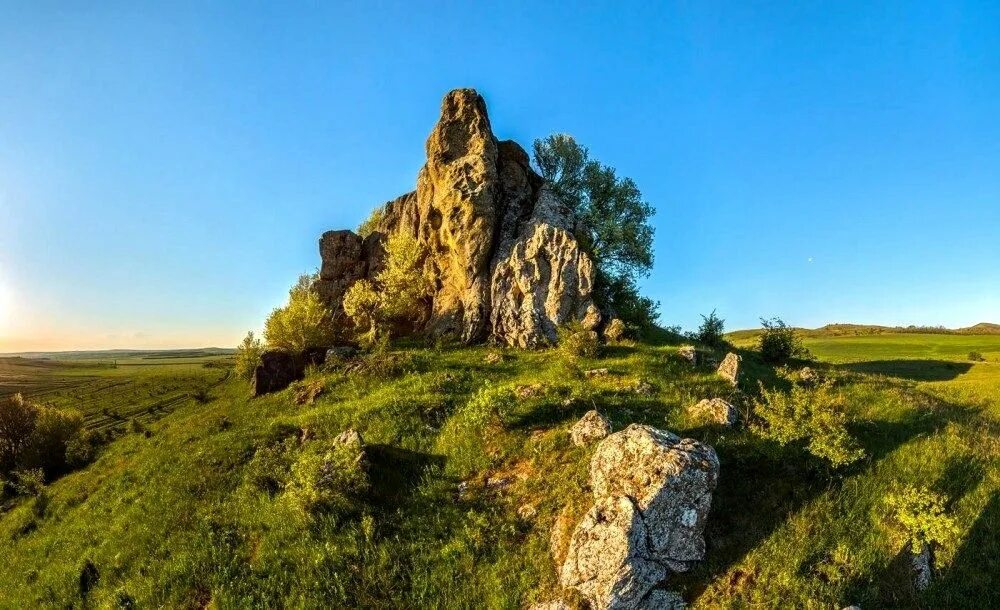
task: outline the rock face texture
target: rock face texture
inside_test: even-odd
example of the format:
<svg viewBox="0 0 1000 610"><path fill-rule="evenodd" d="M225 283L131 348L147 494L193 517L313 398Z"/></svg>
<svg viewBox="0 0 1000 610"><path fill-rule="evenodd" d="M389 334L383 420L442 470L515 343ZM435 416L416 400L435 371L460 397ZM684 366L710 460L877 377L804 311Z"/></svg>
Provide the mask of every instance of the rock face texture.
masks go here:
<svg viewBox="0 0 1000 610"><path fill-rule="evenodd" d="M611 433L612 429L610 421L595 410L590 410L572 427L570 431L572 442L577 446L584 446L607 437Z"/></svg>
<svg viewBox="0 0 1000 610"><path fill-rule="evenodd" d="M656 607L657 600L670 598L672 603L681 603L673 594L652 591L669 573L687 570L691 562L703 559L705 550L703 531L719 472L719 461L713 448L691 439L682 439L670 433L647 426L633 424L624 430L606 437L596 448L590 467L590 481L596 503L576 528L560 573L561 583L580 592L594 608L624 610Z"/></svg>
<svg viewBox="0 0 1000 610"><path fill-rule="evenodd" d="M719 375L735 386L737 385L740 362L740 356L734 353L729 352L718 367L717 372Z"/></svg>
<svg viewBox="0 0 1000 610"><path fill-rule="evenodd" d="M292 382L302 379L304 375L305 365L303 359L289 353L280 351L266 351L261 358L261 363L255 370L252 382L252 396L257 397L268 393L282 390L288 387Z"/></svg>
<svg viewBox="0 0 1000 610"><path fill-rule="evenodd" d="M362 277L372 279L381 269L385 239L396 232L410 232L428 252L424 266L435 287L427 298L426 332L452 335L468 343L490 341L518 347L530 347L556 341L556 327L575 319L592 329L600 323L600 314L592 298L594 273L592 260L582 251L574 234L576 219L531 168L527 153L513 141L498 141L493 134L483 98L473 89L458 89L445 95L439 120L426 141L427 161L418 174L416 190L385 204L376 231L364 239L349 231L326 232L320 242L322 265L317 290L333 311L337 323L347 326L342 314L342 297L349 286Z"/></svg>

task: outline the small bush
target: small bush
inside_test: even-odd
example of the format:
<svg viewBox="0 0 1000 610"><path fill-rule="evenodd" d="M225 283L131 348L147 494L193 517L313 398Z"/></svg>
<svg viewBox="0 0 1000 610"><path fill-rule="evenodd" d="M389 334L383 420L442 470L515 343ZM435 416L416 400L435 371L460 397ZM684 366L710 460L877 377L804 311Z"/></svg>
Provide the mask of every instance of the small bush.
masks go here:
<svg viewBox="0 0 1000 610"><path fill-rule="evenodd" d="M361 280L354 283L345 294L343 306L346 314L354 323L359 333L359 340L369 347L377 346L380 341L389 337L394 327L418 323L425 313L424 300L432 286L423 269L423 264L427 248L408 232L398 232L389 237L385 247L385 267L373 281Z"/></svg>
<svg viewBox="0 0 1000 610"><path fill-rule="evenodd" d="M361 237L367 237L378 230L386 215L386 210L384 206L379 206L374 208L368 218L359 225L357 232Z"/></svg>
<svg viewBox="0 0 1000 610"><path fill-rule="evenodd" d="M759 339L759 349L764 360L771 364L781 364L794 357L804 357L809 354L802 345L797 333L780 318L767 319L761 318L763 331Z"/></svg>
<svg viewBox="0 0 1000 610"><path fill-rule="evenodd" d="M977 351L973 351L968 354L968 360L975 362L985 362L986 360L982 353Z"/></svg>
<svg viewBox="0 0 1000 610"><path fill-rule="evenodd" d="M211 397L207 389L208 388L199 388L192 392L191 396L193 400L199 404L207 404L211 399Z"/></svg>
<svg viewBox="0 0 1000 610"><path fill-rule="evenodd" d="M702 315L703 320L696 333L694 338L701 343L713 347L720 347L724 342L724 320L718 317L714 309L708 316Z"/></svg>
<svg viewBox="0 0 1000 610"><path fill-rule="evenodd" d="M581 358L595 358L599 352L599 345L598 334L594 331L585 329L579 322L573 322L559 329L558 334L558 347L561 353L569 359L574 360Z"/></svg>
<svg viewBox="0 0 1000 610"><path fill-rule="evenodd" d="M83 432L83 418L77 411L65 410L32 404L18 395L0 399L0 474L14 470L41 469L46 476L52 477L65 471L68 465L67 446Z"/></svg>
<svg viewBox="0 0 1000 610"><path fill-rule="evenodd" d="M947 546L957 538L959 531L954 519L945 513L945 498L925 487L908 486L889 495L886 499L887 511L896 536L902 544L908 545L912 552L917 553L926 546Z"/></svg>
<svg viewBox="0 0 1000 610"><path fill-rule="evenodd" d="M263 342L255 337L251 330L236 349L234 368L238 377L249 382L253 377L256 369L261 363L261 359L265 349Z"/></svg>
<svg viewBox="0 0 1000 610"><path fill-rule="evenodd" d="M364 466L364 455L360 447L354 444L346 443L311 441L307 443L291 467L289 480L285 493L290 502L306 515L311 516L322 513L340 516L357 512L363 507L363 500L369 489L369 481Z"/></svg>
<svg viewBox="0 0 1000 610"><path fill-rule="evenodd" d="M295 353L300 353L308 348L329 346L333 343L334 335L330 320L330 313L313 288L316 277L312 275L303 275L289 293L288 303L283 307L274 309L265 323L264 338L269 348Z"/></svg>
<svg viewBox="0 0 1000 610"><path fill-rule="evenodd" d="M287 484L288 476L293 460L293 451L298 445L298 440L292 436L287 436L281 441L268 444L257 450L247 466L245 473L245 479L249 484L273 497L283 490Z"/></svg>
<svg viewBox="0 0 1000 610"><path fill-rule="evenodd" d="M755 403L755 413L765 421L766 425L761 431L762 435L783 445L804 440L809 452L836 467L852 463L865 456L863 450L845 428L846 417L842 398L834 392L832 384L828 382L814 387L795 386L788 392L768 390L761 386L761 398Z"/></svg>
<svg viewBox="0 0 1000 610"><path fill-rule="evenodd" d="M488 448L490 432L502 429L507 422L517 403L517 397L512 387L487 385L476 393L471 399L446 421L437 439L437 450L449 456L448 469L460 476L467 476L474 472L485 469L491 463L491 456Z"/></svg>

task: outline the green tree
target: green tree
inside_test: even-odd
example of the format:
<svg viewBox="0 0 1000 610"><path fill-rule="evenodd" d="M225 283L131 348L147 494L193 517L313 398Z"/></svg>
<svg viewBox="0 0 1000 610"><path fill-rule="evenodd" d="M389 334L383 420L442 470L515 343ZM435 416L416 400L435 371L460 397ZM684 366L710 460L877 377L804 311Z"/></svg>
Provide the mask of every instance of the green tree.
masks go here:
<svg viewBox="0 0 1000 610"><path fill-rule="evenodd" d="M714 347L718 347L723 343L724 339L723 335L724 331L724 320L718 317L714 309L708 316L702 315L703 321L699 327L696 336L697 340L702 343Z"/></svg>
<svg viewBox="0 0 1000 610"><path fill-rule="evenodd" d="M312 287L316 279L315 275L305 274L300 277L295 286L290 289L288 302L285 306L274 309L265 323L264 336L266 344L270 348L296 353L311 347L322 347L330 345L334 339L333 330L330 323L330 313Z"/></svg>
<svg viewBox="0 0 1000 610"><path fill-rule="evenodd" d="M236 349L235 360L235 371L240 378L248 381L252 379L256 368L260 365L262 355L265 350L265 346L261 340L255 337L253 331L249 331L241 343Z"/></svg>
<svg viewBox="0 0 1000 610"><path fill-rule="evenodd" d="M639 295L636 280L647 275L653 266L652 242L654 231L650 223L655 208L643 200L641 193L632 179L618 176L615 169L590 158L589 151L568 135L558 134L534 141L534 157L541 174L550 184L555 194L576 213L581 229L579 238L596 263L595 292L601 305L612 310L625 321L644 326L656 323L658 303Z"/></svg>
<svg viewBox="0 0 1000 610"><path fill-rule="evenodd" d="M810 354L804 347L794 328L790 327L780 318L775 317L771 319L761 318L763 331L759 338L759 349L764 360L771 364L780 364L794 357L806 357Z"/></svg>

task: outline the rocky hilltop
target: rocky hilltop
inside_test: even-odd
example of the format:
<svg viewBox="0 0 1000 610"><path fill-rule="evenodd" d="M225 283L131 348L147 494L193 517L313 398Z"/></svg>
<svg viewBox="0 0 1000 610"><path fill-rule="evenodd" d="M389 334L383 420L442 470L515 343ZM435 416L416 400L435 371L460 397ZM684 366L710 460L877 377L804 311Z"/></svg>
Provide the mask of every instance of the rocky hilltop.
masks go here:
<svg viewBox="0 0 1000 610"><path fill-rule="evenodd" d="M427 312L415 330L454 336L467 343L493 342L511 346L532 347L555 341L557 326L576 320L592 330L602 321L593 297L594 265L575 237L576 219L572 211L558 200L543 179L531 168L528 153L514 141L499 141L493 134L483 96L471 89L457 89L444 96L440 118L426 141L426 162L418 174L415 190L385 204L374 232L364 238L350 230L329 231L320 238L321 270L317 289L334 314L334 323L345 330L349 324L342 307L344 293L358 279L373 278L382 267L385 239L395 232L408 232L426 247L425 271L434 282L426 301Z"/></svg>

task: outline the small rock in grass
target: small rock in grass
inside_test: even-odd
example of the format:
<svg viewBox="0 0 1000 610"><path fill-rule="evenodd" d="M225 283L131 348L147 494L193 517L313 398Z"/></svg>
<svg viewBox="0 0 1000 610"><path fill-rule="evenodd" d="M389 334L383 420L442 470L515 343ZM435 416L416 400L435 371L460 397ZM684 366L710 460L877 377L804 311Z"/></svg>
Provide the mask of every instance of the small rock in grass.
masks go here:
<svg viewBox="0 0 1000 610"><path fill-rule="evenodd" d="M697 362L697 352L695 346L686 345L682 346L678 349L678 355L683 359L692 365L695 365Z"/></svg>
<svg viewBox="0 0 1000 610"><path fill-rule="evenodd" d="M738 413L735 407L728 402L720 398L714 398L712 399L703 399L690 408L691 412L697 419L726 426L731 426L736 424L738 420Z"/></svg>
<svg viewBox="0 0 1000 610"><path fill-rule="evenodd" d="M584 446L593 442L607 437L612 431L611 425L609 421L595 410L588 411L572 428L570 432L573 443L577 446Z"/></svg>
<svg viewBox="0 0 1000 610"><path fill-rule="evenodd" d="M652 396L655 392L655 387L649 382L645 380L640 380L635 384L634 389L635 393L641 396Z"/></svg>
<svg viewBox="0 0 1000 610"><path fill-rule="evenodd" d="M599 368L585 371L584 374L585 378L601 377L609 375L609 370L606 368Z"/></svg>
<svg viewBox="0 0 1000 610"><path fill-rule="evenodd" d="M820 379L818 373L809 367L803 367L798 373L798 378L800 382L809 385L817 383Z"/></svg>
<svg viewBox="0 0 1000 610"><path fill-rule="evenodd" d="M525 504L520 506L517 512L519 518L525 521L531 521L536 517L537 513L537 509L534 505L530 504Z"/></svg>
<svg viewBox="0 0 1000 610"><path fill-rule="evenodd" d="M525 399L536 397L542 395L544 392L544 386L540 384L531 384L529 385L520 385L515 388L514 393L518 398Z"/></svg>
<svg viewBox="0 0 1000 610"><path fill-rule="evenodd" d="M627 330L623 320L615 318L608 323L603 332L606 340L612 342L618 342L625 338Z"/></svg>
<svg viewBox="0 0 1000 610"><path fill-rule="evenodd" d="M485 356L484 361L486 364L495 365L503 363L504 359L503 355L498 352L490 352Z"/></svg>
<svg viewBox="0 0 1000 610"><path fill-rule="evenodd" d="M718 367L717 371L720 376L728 381L733 385L737 385L741 357L736 354L731 352L729 352Z"/></svg>

